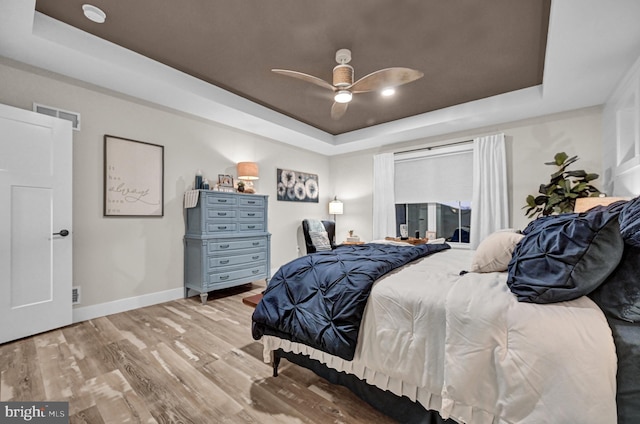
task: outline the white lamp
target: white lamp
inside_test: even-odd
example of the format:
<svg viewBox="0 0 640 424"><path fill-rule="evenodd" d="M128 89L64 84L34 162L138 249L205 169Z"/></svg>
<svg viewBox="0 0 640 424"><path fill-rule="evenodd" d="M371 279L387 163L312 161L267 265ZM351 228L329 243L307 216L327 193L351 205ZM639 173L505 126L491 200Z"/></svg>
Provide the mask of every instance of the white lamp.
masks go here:
<svg viewBox="0 0 640 424"><path fill-rule="evenodd" d="M253 185L253 181L259 179L259 171L258 164L254 162L239 162L237 165L237 174L239 180L244 181L245 185L245 193L255 193Z"/></svg>
<svg viewBox="0 0 640 424"><path fill-rule="evenodd" d="M343 214L343 203L337 199L335 195L333 200L329 203L329 214L335 215L334 216L334 222L336 219L336 215L341 214Z"/></svg>

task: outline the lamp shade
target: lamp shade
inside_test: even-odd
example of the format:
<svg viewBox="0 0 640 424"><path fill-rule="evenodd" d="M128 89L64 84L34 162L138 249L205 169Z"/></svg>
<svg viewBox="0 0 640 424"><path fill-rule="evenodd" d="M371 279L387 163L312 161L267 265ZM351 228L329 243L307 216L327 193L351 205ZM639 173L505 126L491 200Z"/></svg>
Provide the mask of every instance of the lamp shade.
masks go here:
<svg viewBox="0 0 640 424"><path fill-rule="evenodd" d="M238 179L243 180L255 180L259 179L259 171L258 164L254 162L239 162L237 165L237 171Z"/></svg>
<svg viewBox="0 0 640 424"><path fill-rule="evenodd" d="M343 203L335 198L329 204L329 214L335 215L342 214L343 214Z"/></svg>

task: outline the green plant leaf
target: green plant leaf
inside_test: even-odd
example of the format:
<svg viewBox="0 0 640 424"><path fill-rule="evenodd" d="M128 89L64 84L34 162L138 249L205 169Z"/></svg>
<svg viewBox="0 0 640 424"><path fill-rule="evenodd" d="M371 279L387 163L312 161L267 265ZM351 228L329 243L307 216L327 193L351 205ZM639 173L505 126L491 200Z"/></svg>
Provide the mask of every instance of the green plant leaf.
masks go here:
<svg viewBox="0 0 640 424"><path fill-rule="evenodd" d="M546 203L547 203L547 198L548 200L549 196L537 196L534 201L536 205L542 205Z"/></svg>
<svg viewBox="0 0 640 424"><path fill-rule="evenodd" d="M572 177L577 177L582 178L587 176L590 174L588 174L583 170L577 170L575 171L568 171L566 172L567 176Z"/></svg>
<svg viewBox="0 0 640 424"><path fill-rule="evenodd" d="M585 191L588 187L588 184L584 182L581 182L574 186L573 191L573 192L578 193Z"/></svg>
<svg viewBox="0 0 640 424"><path fill-rule="evenodd" d="M551 175L551 183L554 183L563 178L564 171L562 169L552 174Z"/></svg>
<svg viewBox="0 0 640 424"><path fill-rule="evenodd" d="M591 181L595 180L595 179L599 178L599 175L594 173L588 173L584 178L584 180L588 182Z"/></svg>
<svg viewBox="0 0 640 424"><path fill-rule="evenodd" d="M535 208L536 205L534 196L532 195L528 195L526 199L526 201L527 205L524 207ZM528 211L527 213L529 213Z"/></svg>
<svg viewBox="0 0 640 424"><path fill-rule="evenodd" d="M555 164L558 166L562 166L565 162L568 157L568 155L564 152L558 152L554 157Z"/></svg>

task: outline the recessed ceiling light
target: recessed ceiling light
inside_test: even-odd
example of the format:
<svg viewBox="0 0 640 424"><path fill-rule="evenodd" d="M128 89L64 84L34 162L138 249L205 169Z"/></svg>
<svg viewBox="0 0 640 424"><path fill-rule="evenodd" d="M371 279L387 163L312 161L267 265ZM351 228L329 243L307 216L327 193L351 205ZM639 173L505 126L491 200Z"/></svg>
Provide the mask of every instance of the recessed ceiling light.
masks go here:
<svg viewBox="0 0 640 424"><path fill-rule="evenodd" d="M394 88L387 88L383 90L382 89L381 94L382 96L387 97L391 96L396 93Z"/></svg>
<svg viewBox="0 0 640 424"><path fill-rule="evenodd" d="M95 6L88 4L84 4L82 7L85 17L94 22L99 23L104 23L106 18L105 12Z"/></svg>

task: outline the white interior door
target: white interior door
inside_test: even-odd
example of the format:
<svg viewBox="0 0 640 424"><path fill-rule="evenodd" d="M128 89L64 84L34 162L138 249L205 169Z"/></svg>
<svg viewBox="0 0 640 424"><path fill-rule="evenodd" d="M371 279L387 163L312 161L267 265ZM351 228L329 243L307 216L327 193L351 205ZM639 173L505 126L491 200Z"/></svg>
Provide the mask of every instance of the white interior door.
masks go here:
<svg viewBox="0 0 640 424"><path fill-rule="evenodd" d="M70 324L72 320L72 131L70 122L0 104L0 343L10 341Z"/></svg>

